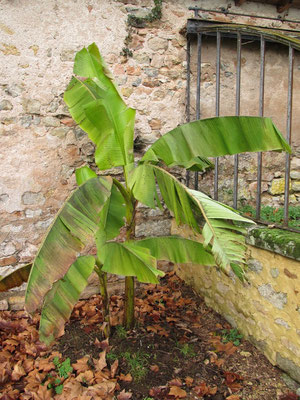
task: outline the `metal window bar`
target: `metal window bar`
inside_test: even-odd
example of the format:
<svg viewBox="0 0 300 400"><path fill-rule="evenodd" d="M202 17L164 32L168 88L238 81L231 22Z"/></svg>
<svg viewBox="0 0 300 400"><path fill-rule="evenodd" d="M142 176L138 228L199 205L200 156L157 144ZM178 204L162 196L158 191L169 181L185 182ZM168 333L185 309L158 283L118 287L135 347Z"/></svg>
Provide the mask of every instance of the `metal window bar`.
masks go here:
<svg viewBox="0 0 300 400"><path fill-rule="evenodd" d="M260 75L259 98L259 116L263 118L264 112L264 95L265 73L265 40L263 34L260 37ZM256 219L260 220L261 210L261 194L262 172L262 153L259 151L257 159L257 181L256 204Z"/></svg>
<svg viewBox="0 0 300 400"><path fill-rule="evenodd" d="M201 50L204 35L216 35L216 88L215 115L220 116L220 86L221 42L223 36L237 39L237 57L236 80L236 101L235 114L240 116L241 77L241 48L243 39L260 40L260 71L259 94L259 116L264 116L265 75L265 62L266 40L272 41L269 36L266 38L264 34L255 35L249 35L249 33L231 32L229 28L224 31L217 29L216 32L211 31L206 31L204 27L197 28L193 20L190 29L188 28L187 61L187 121L190 122L190 94L191 78L190 74L191 52L191 34L197 34L197 82L196 105L196 118L200 120L201 114L201 98L200 94L201 90ZM294 47L289 43L288 91L287 98L286 140L291 144L292 107L293 85ZM290 171L290 155L286 153L285 170L284 209L284 226L288 227L289 195ZM257 182L256 205L256 218L260 223L261 211L261 197L262 175L262 153L258 153L257 158ZM234 162L234 196L233 200L234 204L234 208L237 208L238 198L238 155L236 155ZM218 201L219 160L216 157L215 162L214 187L214 198ZM198 173L195 173L195 178L194 187L198 190ZM189 176L187 173L187 186L189 183Z"/></svg>
<svg viewBox="0 0 300 400"><path fill-rule="evenodd" d="M287 133L286 138L287 142L291 145L291 131L292 109L293 85L293 74L294 54L294 50L290 44L289 46L289 57L288 80L288 89L287 112L287 129L286 127ZM288 222L289 200L289 195L290 173L290 154L288 153L286 154L285 171L285 188L284 193L285 191L284 204L284 225L288 227Z"/></svg>
<svg viewBox="0 0 300 400"><path fill-rule="evenodd" d="M202 34L200 33L201 34L197 34L197 84L196 105L196 119L200 119L200 98L201 78L201 60L202 40ZM198 171L196 171L194 177L195 181L195 185L194 186L195 190L198 190L198 181L199 177L198 175Z"/></svg>
<svg viewBox="0 0 300 400"><path fill-rule="evenodd" d="M189 37L188 36L187 45L187 60L186 58L187 66L187 76L186 95L186 118L187 122L190 122L190 80L191 82L190 76L191 72L190 69L190 61L191 57L190 53L191 45L191 41ZM190 175L188 170L186 173L186 183L187 187L189 187Z"/></svg>
<svg viewBox="0 0 300 400"><path fill-rule="evenodd" d="M217 47L216 53L216 106L215 115L218 117L220 114L220 70L221 48L221 32L217 31L216 43ZM214 181L214 199L218 201L218 188L219 166L219 160L218 156L215 160Z"/></svg>
<svg viewBox="0 0 300 400"><path fill-rule="evenodd" d="M240 116L240 96L241 74L241 44L242 40L240 31L237 34L237 62L236 83L236 107L235 112L236 116ZM234 157L234 179L233 200L233 206L236 210L237 208L238 196L238 175L239 157L237 153Z"/></svg>

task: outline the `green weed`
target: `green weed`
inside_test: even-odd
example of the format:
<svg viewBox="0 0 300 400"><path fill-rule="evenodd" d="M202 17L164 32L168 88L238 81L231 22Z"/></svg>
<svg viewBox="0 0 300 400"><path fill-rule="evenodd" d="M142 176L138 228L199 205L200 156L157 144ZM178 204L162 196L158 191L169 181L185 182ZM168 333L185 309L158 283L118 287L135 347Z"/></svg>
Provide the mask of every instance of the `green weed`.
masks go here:
<svg viewBox="0 0 300 400"><path fill-rule="evenodd" d="M177 348L180 352L185 358L191 358L196 356L196 353L194 349L194 346L188 343L180 344L179 342L177 345Z"/></svg>
<svg viewBox="0 0 300 400"><path fill-rule="evenodd" d="M139 381L143 379L146 375L147 374L150 355L140 350L135 353L131 353L128 351L121 354L120 355L126 362L126 363L128 367L129 371L128 371L136 381Z"/></svg>
<svg viewBox="0 0 300 400"><path fill-rule="evenodd" d="M117 336L121 339L126 339L127 337L127 332L125 328L121 325L117 325L119 326L116 326L116 332Z"/></svg>
<svg viewBox="0 0 300 400"><path fill-rule="evenodd" d="M284 207L261 206L261 221L272 222L279 225L283 223L284 217ZM300 228L300 206L289 206L289 227ZM251 218L256 218L256 211L254 207L250 205L244 205L238 210L247 215Z"/></svg>
<svg viewBox="0 0 300 400"><path fill-rule="evenodd" d="M68 358L64 361L60 362L59 358L55 357L53 360L53 363L55 366L56 373L60 376L59 377L54 379L51 378L55 378L50 374L47 374L47 378L49 378L53 380L47 385L48 390L53 388L56 394L61 394L63 390L63 383L64 379L68 378L69 374L72 373L73 369L70 363L70 359Z"/></svg>
<svg viewBox="0 0 300 400"><path fill-rule="evenodd" d="M224 343L232 342L235 346L239 346L243 337L243 335L239 333L240 332L236 329L231 329L229 330L225 329L221 331L223 344Z"/></svg>

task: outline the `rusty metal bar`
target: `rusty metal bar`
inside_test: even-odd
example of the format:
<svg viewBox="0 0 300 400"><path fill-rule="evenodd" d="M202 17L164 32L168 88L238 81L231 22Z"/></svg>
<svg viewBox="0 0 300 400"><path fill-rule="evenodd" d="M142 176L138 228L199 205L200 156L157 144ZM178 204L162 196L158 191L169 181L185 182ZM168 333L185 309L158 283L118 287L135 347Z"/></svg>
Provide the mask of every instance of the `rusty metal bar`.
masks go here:
<svg viewBox="0 0 300 400"><path fill-rule="evenodd" d="M287 142L291 145L291 135L292 113L292 108L293 86L293 74L294 54L294 50L290 44L289 47L289 57L288 80L288 88L287 111L287 119L286 128L287 132L286 137ZM288 153L286 154L285 169L285 180L284 203L284 226L288 226L289 197L290 170L290 154Z"/></svg>
<svg viewBox="0 0 300 400"><path fill-rule="evenodd" d="M236 84L236 107L235 112L236 116L240 116L240 96L241 74L241 34L239 31L237 34L237 63ZM233 206L236 210L237 208L238 194L238 172L239 160L239 156L237 153L234 157L234 179L233 200Z"/></svg>
<svg viewBox="0 0 300 400"><path fill-rule="evenodd" d="M197 83L196 104L196 119L199 120L200 118L200 100L201 80L201 53L202 47L201 49L202 43L202 34L200 33L201 34L197 34ZM195 190L198 190L198 181L199 177L198 172L197 170L194 177L195 181L194 186Z"/></svg>
<svg viewBox="0 0 300 400"><path fill-rule="evenodd" d="M265 40L263 35L261 35L260 44L260 76L259 99L259 116L263 118L264 112L264 97L265 75ZM263 153L259 152L257 157L257 181L256 204L256 219L259 220L261 213L261 194L262 172L262 154Z"/></svg>
<svg viewBox="0 0 300 400"><path fill-rule="evenodd" d="M190 122L190 81L190 63L191 57L190 53L191 47L191 40L189 36L188 35L187 42L187 53L186 57L187 65L187 75L186 94L186 121L189 122ZM186 183L187 187L189 186L190 176L190 175L189 171L186 171Z"/></svg>
<svg viewBox="0 0 300 400"><path fill-rule="evenodd" d="M217 117L219 116L220 112L220 69L221 47L221 34L218 30L217 32L216 43L217 44L216 57L216 108L215 113ZM218 201L218 186L219 164L219 160L218 156L215 160L214 181L214 199Z"/></svg>

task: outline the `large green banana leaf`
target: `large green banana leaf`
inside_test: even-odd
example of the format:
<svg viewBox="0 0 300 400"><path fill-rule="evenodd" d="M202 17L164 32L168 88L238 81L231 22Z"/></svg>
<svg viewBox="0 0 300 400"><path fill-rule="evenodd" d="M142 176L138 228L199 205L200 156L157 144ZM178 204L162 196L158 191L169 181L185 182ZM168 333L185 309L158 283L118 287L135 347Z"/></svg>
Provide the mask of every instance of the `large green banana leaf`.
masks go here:
<svg viewBox="0 0 300 400"><path fill-rule="evenodd" d="M135 110L128 108L119 93L111 75L94 42L89 48L84 48L76 54L74 68L74 73L87 79L73 77L64 95L64 99L73 118L96 145L95 160L100 170L106 169L116 166L121 166L129 164L133 162L133 144L134 130Z"/></svg>
<svg viewBox="0 0 300 400"><path fill-rule="evenodd" d="M126 209L124 199L117 186L113 183L110 194L105 203L101 211L100 218L99 228L97 234L97 242L100 246L108 240L110 240L118 236L120 232L120 228L124 226L125 222ZM93 178L97 176L96 173L87 166L85 166L76 170L76 181L78 185L80 185L88 180ZM117 185L120 186L121 184Z"/></svg>
<svg viewBox="0 0 300 400"><path fill-rule="evenodd" d="M76 169L75 173L77 185L79 186L86 182L87 180L98 177L97 176L97 175L92 169L87 166L84 166L77 169Z"/></svg>
<svg viewBox="0 0 300 400"><path fill-rule="evenodd" d="M243 233L244 229L239 226L242 223L251 224L253 222L241 216L228 206L222 204L197 191L190 190L169 173L156 165L144 163L138 166L131 180L132 189L135 197L142 202L146 198L150 197L150 193L145 193L157 183L162 197L168 209L172 211L177 224L187 224L193 228L196 232L200 232L200 228L197 219L199 215L202 216L205 224L202 231L205 246L211 245L211 251L218 266L228 273L233 263L237 272L237 266L245 261L245 249ZM139 179L140 173L148 179L155 180L149 186L147 179L143 188L139 185L135 185L135 179ZM147 168L152 170L151 174L145 175L145 171Z"/></svg>
<svg viewBox="0 0 300 400"><path fill-rule="evenodd" d="M175 263L195 263L205 265L216 265L214 258L210 253L205 250L204 246L200 242L176 236L163 236L159 237L153 237L133 242L133 245L150 249L150 254L159 260L168 260Z"/></svg>
<svg viewBox="0 0 300 400"><path fill-rule="evenodd" d="M53 284L64 276L73 262L75 261L78 255L84 248L94 238L99 226L101 211L111 193L112 179L110 178L97 177L88 180L75 191L65 203L50 228L47 235L38 252L33 264L29 278L26 294L25 301L26 308L28 312L33 312L38 308L42 300Z"/></svg>
<svg viewBox="0 0 300 400"><path fill-rule="evenodd" d="M41 315L39 334L40 340L47 344L51 344L56 337L61 336L64 332L64 324L70 317L73 307L78 300L81 293L85 288L88 282L88 279L94 269L95 261L94 257L90 256L81 256L71 266L65 276L61 279L53 284L52 288L48 292L45 297Z"/></svg>
<svg viewBox="0 0 300 400"><path fill-rule="evenodd" d="M32 266L32 262L21 267L4 277L0 277L0 292L2 292L6 291L15 287L19 287L22 283L27 282L30 272Z"/></svg>
<svg viewBox="0 0 300 400"><path fill-rule="evenodd" d="M164 135L153 144L146 152L141 161L162 161L169 167L180 166L190 169L199 170L203 170L203 163L204 157L216 157L224 155L236 154L244 152L254 152L274 150L283 150L290 152L292 151L270 118L249 117L241 116L239 117L222 117L199 120L179 126ZM200 156L202 162L199 163Z"/></svg>
<svg viewBox="0 0 300 400"><path fill-rule="evenodd" d="M157 276L162 276L165 274L156 268L156 258L152 256L149 249L141 247L135 246L133 242L125 242L121 243L115 242L111 242L104 245L102 249L103 264L102 271L124 276L135 276L140 282L149 283L159 283Z"/></svg>

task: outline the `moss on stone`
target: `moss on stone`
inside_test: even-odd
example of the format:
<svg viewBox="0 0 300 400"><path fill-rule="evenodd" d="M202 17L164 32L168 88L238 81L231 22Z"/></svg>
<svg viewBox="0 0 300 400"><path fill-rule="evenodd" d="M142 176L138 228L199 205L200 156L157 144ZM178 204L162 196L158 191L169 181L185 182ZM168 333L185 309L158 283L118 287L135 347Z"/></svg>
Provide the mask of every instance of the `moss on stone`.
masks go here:
<svg viewBox="0 0 300 400"><path fill-rule="evenodd" d="M300 260L300 233L292 232L281 229L274 229L268 228L256 227L249 230L248 235L247 242L252 245L278 253L284 256L289 257L293 259Z"/></svg>

